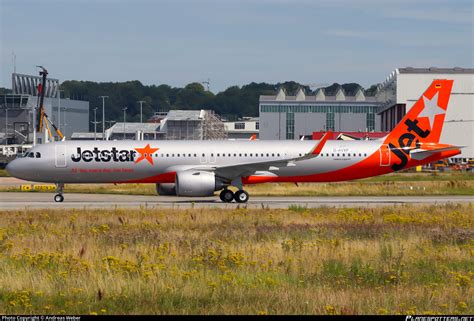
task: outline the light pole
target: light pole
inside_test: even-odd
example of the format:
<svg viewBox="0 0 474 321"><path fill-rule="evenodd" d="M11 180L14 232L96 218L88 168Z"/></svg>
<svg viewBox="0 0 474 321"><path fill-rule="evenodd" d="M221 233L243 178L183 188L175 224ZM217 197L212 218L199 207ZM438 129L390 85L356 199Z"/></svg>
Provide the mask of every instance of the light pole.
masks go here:
<svg viewBox="0 0 474 321"><path fill-rule="evenodd" d="M143 117L142 111L143 103L145 103L145 101L141 100L140 101L136 101L140 104L140 123L143 123L143 119L142 115Z"/></svg>
<svg viewBox="0 0 474 321"><path fill-rule="evenodd" d="M105 139L105 98L108 98L108 96L99 96L99 98L102 98L102 125L103 139Z"/></svg>
<svg viewBox="0 0 474 321"><path fill-rule="evenodd" d="M155 112L154 118L153 116L155 126L154 127L154 140L158 139L157 138L157 115Z"/></svg>
<svg viewBox="0 0 474 321"><path fill-rule="evenodd" d="M98 108L97 107L93 109L94 113L94 123L93 121L94 127L94 140L97 140L97 124L98 122L96 120L96 112Z"/></svg>
<svg viewBox="0 0 474 321"><path fill-rule="evenodd" d="M5 105L5 115L6 113L5 122L5 133L6 145L8 145L8 117L8 109Z"/></svg>
<svg viewBox="0 0 474 321"><path fill-rule="evenodd" d="M57 120L58 126L59 131L60 129L60 123L61 125L60 118L61 102L61 92L64 92L64 90L59 90L58 88L57 92L58 102L58 122Z"/></svg>
<svg viewBox="0 0 474 321"><path fill-rule="evenodd" d="M63 131L64 137L68 138L67 137L67 133L66 135L67 129L66 117L67 115L67 107L64 107L63 116L64 114L63 119L63 123L64 133Z"/></svg>
<svg viewBox="0 0 474 321"><path fill-rule="evenodd" d="M124 113L123 129L123 138L125 141L126 135L125 130L126 114L127 107L126 106L122 109Z"/></svg>

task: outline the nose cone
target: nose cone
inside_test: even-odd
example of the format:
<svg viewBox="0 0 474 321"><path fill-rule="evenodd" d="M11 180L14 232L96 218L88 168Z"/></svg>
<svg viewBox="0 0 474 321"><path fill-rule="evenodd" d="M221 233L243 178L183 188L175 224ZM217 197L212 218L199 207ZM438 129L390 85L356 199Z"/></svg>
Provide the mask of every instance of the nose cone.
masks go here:
<svg viewBox="0 0 474 321"><path fill-rule="evenodd" d="M23 159L15 159L9 163L5 168L9 175L10 175L17 178L24 179L28 179L28 177L31 173L32 168L26 164L25 163Z"/></svg>
<svg viewBox="0 0 474 321"><path fill-rule="evenodd" d="M5 168L7 172L10 176L16 177L17 170L17 166L14 164L18 162L17 161L16 159L7 164L6 168Z"/></svg>

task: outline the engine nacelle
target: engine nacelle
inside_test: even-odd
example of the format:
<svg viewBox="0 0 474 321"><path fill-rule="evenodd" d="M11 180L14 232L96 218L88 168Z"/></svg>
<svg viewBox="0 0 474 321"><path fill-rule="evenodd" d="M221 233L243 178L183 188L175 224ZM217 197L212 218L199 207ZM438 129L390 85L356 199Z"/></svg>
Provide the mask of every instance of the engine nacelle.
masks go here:
<svg viewBox="0 0 474 321"><path fill-rule="evenodd" d="M176 195L181 196L212 196L216 190L222 189L225 185L221 182L215 178L215 174L213 172L199 171L184 171L176 173L176 178L175 182L176 188Z"/></svg>
<svg viewBox="0 0 474 321"><path fill-rule="evenodd" d="M175 183L157 183L156 186L156 188L158 195L167 196L176 196L176 190Z"/></svg>

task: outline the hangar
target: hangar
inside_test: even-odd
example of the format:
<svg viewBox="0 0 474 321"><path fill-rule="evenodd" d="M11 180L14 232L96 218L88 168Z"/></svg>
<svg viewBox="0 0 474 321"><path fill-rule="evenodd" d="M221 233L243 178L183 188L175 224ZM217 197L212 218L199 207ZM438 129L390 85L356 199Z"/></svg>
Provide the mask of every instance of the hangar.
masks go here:
<svg viewBox="0 0 474 321"><path fill-rule="evenodd" d="M260 122L260 139L298 139L302 136L311 136L313 132L330 130L342 132L388 132L392 130L424 92L434 79L453 79L454 83L441 140L444 143L466 147L462 149L462 153L452 161L466 161L474 158L474 68L418 68L406 67L395 69L378 87L375 96L365 96L363 91L360 87L355 93L345 93L341 88L333 95L326 95L323 89L318 89L314 95L306 95L301 88L294 96L290 96L281 88L275 96L260 96L259 102Z"/></svg>

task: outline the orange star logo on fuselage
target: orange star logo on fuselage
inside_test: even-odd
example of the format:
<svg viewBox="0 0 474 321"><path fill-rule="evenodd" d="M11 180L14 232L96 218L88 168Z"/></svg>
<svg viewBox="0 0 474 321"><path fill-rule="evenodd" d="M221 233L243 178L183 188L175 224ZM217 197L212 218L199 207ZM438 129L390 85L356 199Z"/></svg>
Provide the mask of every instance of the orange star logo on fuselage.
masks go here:
<svg viewBox="0 0 474 321"><path fill-rule="evenodd" d="M145 159L151 164L153 165L154 164L152 156L152 154L158 150L160 148L151 148L149 144L148 144L143 148L135 148L135 149L140 155L140 157L134 162L137 163L138 163Z"/></svg>

